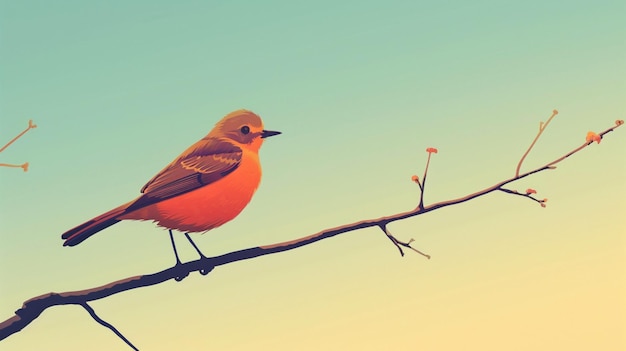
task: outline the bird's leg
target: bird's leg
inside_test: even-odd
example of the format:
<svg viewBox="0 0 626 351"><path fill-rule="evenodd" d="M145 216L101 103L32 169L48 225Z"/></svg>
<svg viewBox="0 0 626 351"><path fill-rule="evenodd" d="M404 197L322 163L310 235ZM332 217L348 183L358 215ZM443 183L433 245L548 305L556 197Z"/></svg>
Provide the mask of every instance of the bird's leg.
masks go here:
<svg viewBox="0 0 626 351"><path fill-rule="evenodd" d="M184 235L194 248L201 257L202 259L206 259L207 258L199 249L195 243L191 238L188 233L185 233Z"/></svg>
<svg viewBox="0 0 626 351"><path fill-rule="evenodd" d="M181 262L179 257L177 251L172 232L171 228L169 231L169 234L172 246L176 259L176 263L174 267L178 267L182 265L182 262ZM176 281L181 281L189 274L187 273L186 275L174 277Z"/></svg>
<svg viewBox="0 0 626 351"><path fill-rule="evenodd" d="M195 243L191 238L188 233L185 233L185 236L200 256L202 261L203 260L207 260L208 258L203 254ZM209 273L209 272L215 267L211 265L206 268L203 268L198 271L203 275L205 275Z"/></svg>
<svg viewBox="0 0 626 351"><path fill-rule="evenodd" d="M169 230L169 234L172 246L176 259L176 266L178 266L182 264L182 263L179 258L174 240L172 230Z"/></svg>

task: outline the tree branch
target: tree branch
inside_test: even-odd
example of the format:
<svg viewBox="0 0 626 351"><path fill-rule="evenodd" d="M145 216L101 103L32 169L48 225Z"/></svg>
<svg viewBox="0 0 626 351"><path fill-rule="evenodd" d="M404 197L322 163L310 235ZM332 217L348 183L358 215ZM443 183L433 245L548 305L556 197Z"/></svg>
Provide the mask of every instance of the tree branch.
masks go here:
<svg viewBox="0 0 626 351"><path fill-rule="evenodd" d="M21 137L31 129L33 129L37 127L32 121L33 120L29 120L27 128L15 137L4 146L0 148L0 152L4 151L9 146ZM4 167L21 168L22 168L24 172L28 171L28 169L29 163L27 162L21 165L10 164L0 163L0 166Z"/></svg>
<svg viewBox="0 0 626 351"><path fill-rule="evenodd" d="M216 267L239 261L290 250L341 234L361 229L379 226L402 253L401 246L409 248L428 257L410 246L413 239L406 243L397 240L386 230L386 226L390 223L430 212L445 207L462 203L495 191L500 191L517 195L522 195L514 191L502 187L507 184L545 170L554 169L554 165L583 149L598 140L594 139L586 142L563 156L545 165L522 174L517 174L513 177L471 194L456 199L440 202L424 207L420 204L413 210L379 218L366 220L327 229L314 234L290 241L269 245L255 247L232 252L219 256L204 258L186 263L152 274L135 276L115 281L105 285L89 289L59 293L52 292L26 300L22 307L16 311L14 316L0 323L0 341L21 330L33 321L46 309L53 306L73 304L78 305L90 310L87 302L104 298L125 291L158 284L168 280L187 275L192 272L197 271L207 273ZM596 136L600 138L622 125L624 121L616 121L615 125ZM525 196L543 204L546 200L538 200L529 195L535 191L529 188ZM124 337L118 334L123 340L133 347Z"/></svg>

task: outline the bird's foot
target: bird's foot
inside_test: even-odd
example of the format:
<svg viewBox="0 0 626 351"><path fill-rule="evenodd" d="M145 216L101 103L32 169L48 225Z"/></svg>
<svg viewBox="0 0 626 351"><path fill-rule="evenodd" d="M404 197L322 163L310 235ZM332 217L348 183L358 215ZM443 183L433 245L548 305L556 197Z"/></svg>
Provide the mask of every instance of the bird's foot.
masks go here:
<svg viewBox="0 0 626 351"><path fill-rule="evenodd" d="M204 267L199 270L199 273L202 275L206 275L212 271L215 267L213 264L209 264L211 263L206 261L208 261L208 258L204 257L201 260L207 263L203 265Z"/></svg>
<svg viewBox="0 0 626 351"><path fill-rule="evenodd" d="M183 275L174 277L175 281L179 282L181 281L188 276L188 273L184 274Z"/></svg>
<svg viewBox="0 0 626 351"><path fill-rule="evenodd" d="M174 277L175 281L179 282L181 281L189 275L189 272L188 272L183 269L183 265L180 260L177 260L177 261L174 267L171 268L177 272L175 273L180 273L182 274L178 274Z"/></svg>

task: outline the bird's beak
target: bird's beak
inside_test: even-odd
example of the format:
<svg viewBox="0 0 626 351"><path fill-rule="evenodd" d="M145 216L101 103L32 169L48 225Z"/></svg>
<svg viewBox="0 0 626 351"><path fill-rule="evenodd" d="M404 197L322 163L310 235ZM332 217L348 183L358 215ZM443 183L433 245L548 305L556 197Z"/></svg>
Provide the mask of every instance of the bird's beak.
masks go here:
<svg viewBox="0 0 626 351"><path fill-rule="evenodd" d="M266 138L277 135L281 134L281 132L275 131L273 131L263 130L261 134L261 138Z"/></svg>

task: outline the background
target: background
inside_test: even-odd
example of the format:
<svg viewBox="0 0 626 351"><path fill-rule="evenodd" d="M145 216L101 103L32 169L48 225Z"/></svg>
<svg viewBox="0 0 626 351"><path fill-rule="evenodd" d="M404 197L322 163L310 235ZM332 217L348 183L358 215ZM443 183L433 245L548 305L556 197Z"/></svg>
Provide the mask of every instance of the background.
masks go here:
<svg viewBox="0 0 626 351"><path fill-rule="evenodd" d="M148 222L122 222L74 248L62 247L60 233L137 196L145 182L187 147L205 135L223 115L243 107L262 115L267 128L285 133L267 141L260 152L265 176L253 201L235 221L195 239L206 254L216 255L243 248L295 239L337 225L393 214L414 208L420 195L410 176L423 173L427 146L440 149L432 160L425 200L430 203L464 196L512 176L519 159L554 108L560 111L524 164L525 171L543 165L582 144L588 130L603 131L626 113L624 1L528 2L353 2L212 2L122 1L94 4L82 1L2 1L0 8L0 142L9 141L33 120L39 126L0 154L1 163L30 162L30 171L0 167L0 319L10 318L26 299L45 293L89 288L134 275L154 273L175 263L166 231ZM140 350L416 350L623 350L626 346L626 195L626 131L622 128L558 166L557 170L534 175L510 187L522 191L531 186L549 200L545 209L524 198L498 193L393 224L388 228L401 239L416 238L415 246L433 256L431 261L409 251L404 258L377 228L352 232L295 250L220 267L206 277L194 273L184 280L126 292L91 303L100 316L123 332ZM77 306L52 307L24 330L0 342L0 350L126 350L124 343ZM186 261L198 258L180 233L177 238Z"/></svg>

